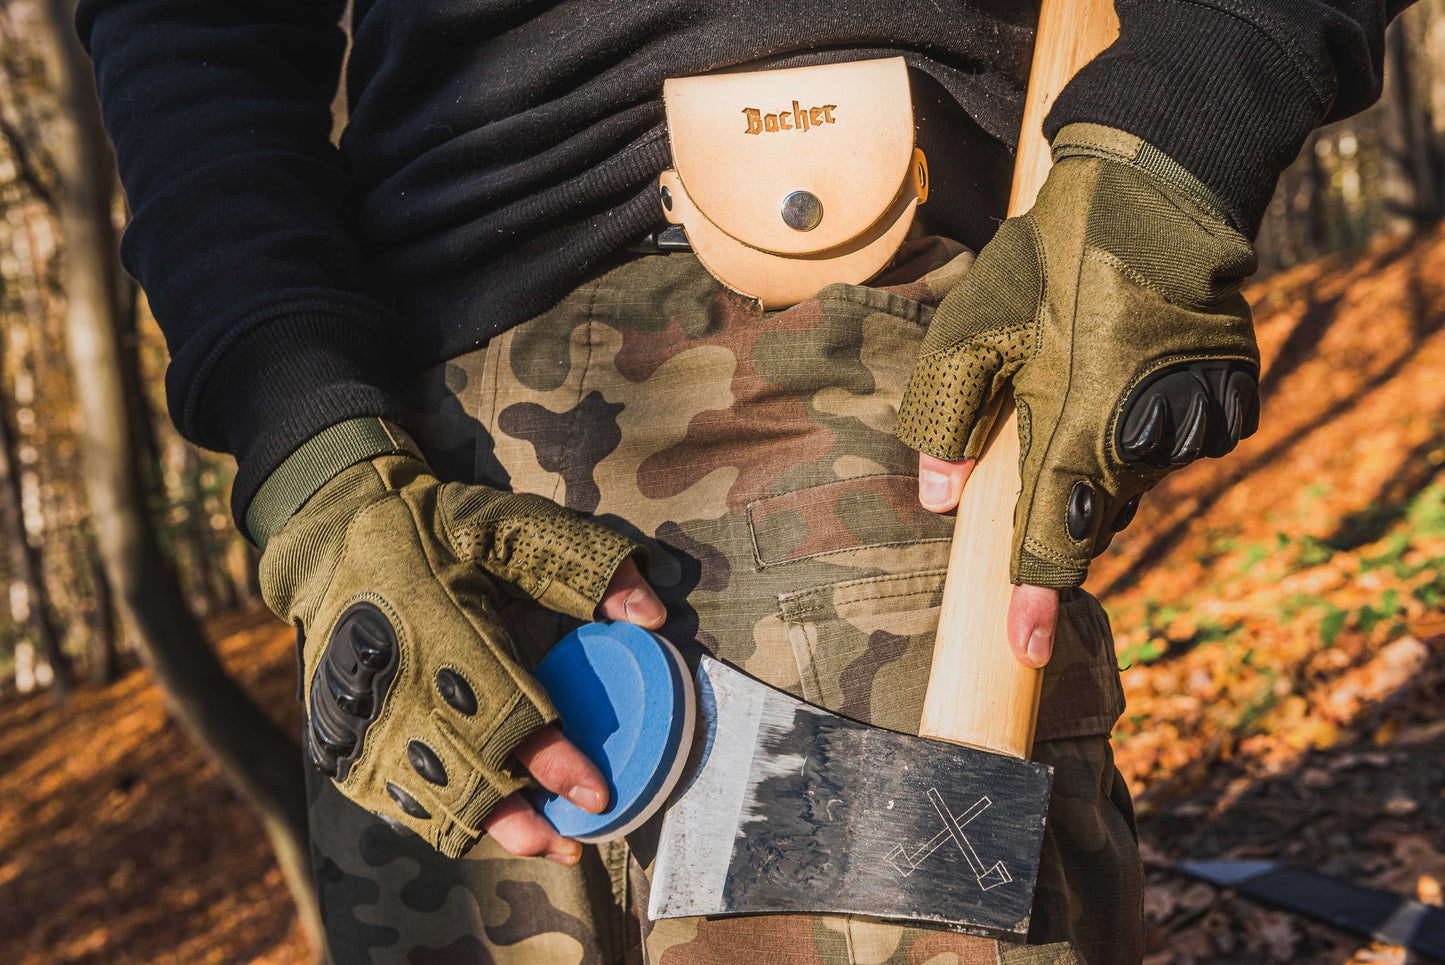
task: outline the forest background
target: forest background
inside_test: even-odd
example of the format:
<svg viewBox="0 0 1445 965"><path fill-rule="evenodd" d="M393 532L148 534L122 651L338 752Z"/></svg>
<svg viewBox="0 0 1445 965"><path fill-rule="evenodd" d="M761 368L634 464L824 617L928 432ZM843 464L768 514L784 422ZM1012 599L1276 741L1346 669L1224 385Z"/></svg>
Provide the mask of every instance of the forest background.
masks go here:
<svg viewBox="0 0 1445 965"><path fill-rule="evenodd" d="M1445 513L1445 173L1445 0L1421 0L1389 30L1385 93L1373 109L1314 133L1281 181L1258 240L1262 269L1249 288L1265 359L1263 429L1229 458L1173 477L1090 576L1113 621L1131 709L1115 733L1118 761L1136 795L1149 878L1150 963L1408 961L1409 951L1268 909L1177 873L1180 859L1243 858L1280 860L1437 906L1445 869ZM0 961L8 963L317 962L315 902L308 876L291 632L259 604L254 550L236 533L228 512L232 461L181 441L164 415L165 346L137 286L119 271L116 249L125 214L68 0L0 1L0 703Z"/></svg>

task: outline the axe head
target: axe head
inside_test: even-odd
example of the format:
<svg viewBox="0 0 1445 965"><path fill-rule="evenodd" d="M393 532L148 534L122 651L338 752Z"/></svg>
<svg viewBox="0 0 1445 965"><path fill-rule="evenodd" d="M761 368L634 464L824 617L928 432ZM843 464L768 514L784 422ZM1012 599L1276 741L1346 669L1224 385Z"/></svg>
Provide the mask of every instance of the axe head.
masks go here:
<svg viewBox="0 0 1445 965"><path fill-rule="evenodd" d="M805 703L704 656L698 670L698 719L686 771L668 806L658 842L649 913L652 918L784 912L852 914L948 926L961 931L1021 942L1026 935L1051 783L1051 768L1010 757L864 725Z"/></svg>

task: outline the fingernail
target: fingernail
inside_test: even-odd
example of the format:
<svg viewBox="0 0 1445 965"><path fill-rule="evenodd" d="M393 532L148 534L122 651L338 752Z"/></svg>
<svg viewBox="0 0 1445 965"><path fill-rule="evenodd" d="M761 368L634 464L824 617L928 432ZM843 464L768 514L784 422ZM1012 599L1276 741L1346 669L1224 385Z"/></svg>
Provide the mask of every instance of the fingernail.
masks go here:
<svg viewBox="0 0 1445 965"><path fill-rule="evenodd" d="M1037 668L1042 668L1050 660L1052 648L1052 634L1044 628L1038 627L1033 630L1028 638L1026 652L1030 664Z"/></svg>
<svg viewBox="0 0 1445 965"><path fill-rule="evenodd" d="M546 857L551 860L565 866L569 867L576 864L580 858L581 854L580 846L578 846L576 851L552 851L547 853Z"/></svg>
<svg viewBox="0 0 1445 965"><path fill-rule="evenodd" d="M573 787L567 791L566 796L569 801L583 810L594 814L599 813L604 809L606 802L606 797L594 789L579 785Z"/></svg>
<svg viewBox="0 0 1445 965"><path fill-rule="evenodd" d="M950 480L948 476L929 470L922 470L919 477L919 496L921 504L927 507L941 506L947 504L951 496L950 487Z"/></svg>
<svg viewBox="0 0 1445 965"><path fill-rule="evenodd" d="M641 626L652 627L661 623L665 615L665 611L660 601L644 588L638 588L631 593L624 604L624 608L628 621Z"/></svg>

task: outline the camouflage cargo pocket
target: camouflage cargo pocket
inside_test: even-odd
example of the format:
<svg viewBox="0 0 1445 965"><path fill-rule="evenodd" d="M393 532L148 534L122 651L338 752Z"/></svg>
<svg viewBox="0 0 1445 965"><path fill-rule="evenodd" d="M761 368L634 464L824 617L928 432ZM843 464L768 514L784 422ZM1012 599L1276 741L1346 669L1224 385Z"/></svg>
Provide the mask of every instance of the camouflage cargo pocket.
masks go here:
<svg viewBox="0 0 1445 965"><path fill-rule="evenodd" d="M781 612L799 668L804 699L848 717L901 732L917 733L932 656L933 644L939 616L944 569L934 568L847 581L787 594L780 600Z"/></svg>

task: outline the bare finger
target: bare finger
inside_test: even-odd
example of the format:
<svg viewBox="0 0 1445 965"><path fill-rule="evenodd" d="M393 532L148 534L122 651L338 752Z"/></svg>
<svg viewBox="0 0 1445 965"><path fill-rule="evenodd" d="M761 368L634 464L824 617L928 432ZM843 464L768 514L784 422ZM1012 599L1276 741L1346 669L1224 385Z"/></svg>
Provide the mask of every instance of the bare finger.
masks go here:
<svg viewBox="0 0 1445 965"><path fill-rule="evenodd" d="M542 787L562 796L581 809L593 813L600 813L607 807L609 795L606 781L595 765L554 726L545 726L536 731L516 749L515 756L522 765Z"/></svg>
<svg viewBox="0 0 1445 965"><path fill-rule="evenodd" d="M481 822L483 830L505 850L517 856L544 856L566 866L575 865L583 852L579 842L562 836L548 821L539 814L518 794L512 794L502 800Z"/></svg>

